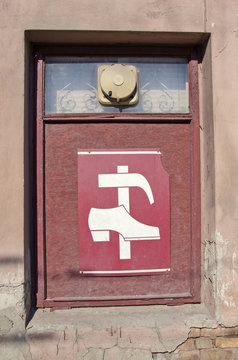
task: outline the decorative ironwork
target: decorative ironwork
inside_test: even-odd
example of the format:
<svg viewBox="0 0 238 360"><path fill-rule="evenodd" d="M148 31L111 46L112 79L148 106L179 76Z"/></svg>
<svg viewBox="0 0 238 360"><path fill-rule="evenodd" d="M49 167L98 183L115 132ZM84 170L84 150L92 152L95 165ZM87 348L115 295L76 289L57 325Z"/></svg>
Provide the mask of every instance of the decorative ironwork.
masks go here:
<svg viewBox="0 0 238 360"><path fill-rule="evenodd" d="M50 79L46 80L46 100L45 98L46 113L103 113L111 112L115 113L119 112L127 113L131 112L160 113L184 113L188 112L188 103L187 64L182 62L176 63L154 63L152 62L146 63L146 58L144 62L135 63L139 73L140 84L139 89L139 99L138 103L132 106L111 106L101 105L98 100L96 78L96 71L97 63L82 63L76 64L67 63L62 65L56 63L52 69L48 70ZM67 78L68 83L62 88L62 76L64 76L64 82ZM77 67L77 73L74 72Z"/></svg>
<svg viewBox="0 0 238 360"><path fill-rule="evenodd" d="M85 84L92 88L90 89L92 90L87 90L87 93L83 96L83 100L84 106L82 111L85 112L103 112L103 109L101 105L99 104L97 96L97 89L90 84L88 83Z"/></svg>
<svg viewBox="0 0 238 360"><path fill-rule="evenodd" d="M71 91L70 90L66 90L65 92L64 90L64 95L61 96L59 102L60 106L60 110L63 112L72 112L76 106L76 102Z"/></svg>
<svg viewBox="0 0 238 360"><path fill-rule="evenodd" d="M160 82L160 83L164 89L162 95L159 96L159 107L162 112L166 112L167 113L171 112L174 107L174 100L172 95L168 88L164 84Z"/></svg>
<svg viewBox="0 0 238 360"><path fill-rule="evenodd" d="M142 105L143 111L148 112L153 112L153 108L158 107L161 112L168 113L172 111L174 107L174 99L172 94L166 86L166 85L160 82L159 84L161 85L162 89L150 90L152 89L146 89L146 87L151 84L148 81L142 88L140 92L140 93L142 97Z"/></svg>

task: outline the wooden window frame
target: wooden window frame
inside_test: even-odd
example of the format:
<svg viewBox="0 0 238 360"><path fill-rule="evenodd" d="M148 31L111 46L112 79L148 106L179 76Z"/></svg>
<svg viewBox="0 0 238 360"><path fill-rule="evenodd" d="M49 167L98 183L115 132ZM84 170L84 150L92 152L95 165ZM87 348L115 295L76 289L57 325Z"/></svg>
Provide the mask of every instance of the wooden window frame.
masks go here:
<svg viewBox="0 0 238 360"><path fill-rule="evenodd" d="M77 47L38 47L36 53L37 92L36 97L37 101L36 122L37 156L36 154L37 170L36 178L37 184L37 267L38 271L37 278L37 307L70 307L93 306L136 305L163 304L172 304L195 303L200 302L200 295L201 239L200 192L200 154L199 121L198 78L198 57L196 49L187 47L186 48L146 46L137 47L121 46L89 46L85 45ZM163 123L180 124L189 123L191 134L191 210L191 273L190 292L184 296L153 297L145 298L146 296L123 299L119 296L112 299L104 297L103 299L95 298L85 300L73 298L51 299L47 297L46 263L45 212L45 192L44 163L45 159L44 134L46 124L53 123L86 123L132 123L136 122L149 123ZM119 113L53 114L44 114L44 86L45 56L65 56L114 55L136 56L169 57L183 57L188 59L189 99L190 112L186 114L174 114Z"/></svg>

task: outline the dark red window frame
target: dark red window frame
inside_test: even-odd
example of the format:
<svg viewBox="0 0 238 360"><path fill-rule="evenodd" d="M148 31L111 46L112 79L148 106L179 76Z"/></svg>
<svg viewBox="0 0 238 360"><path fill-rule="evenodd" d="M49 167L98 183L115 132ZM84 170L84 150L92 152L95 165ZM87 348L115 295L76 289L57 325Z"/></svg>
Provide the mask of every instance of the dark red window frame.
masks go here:
<svg viewBox="0 0 238 360"><path fill-rule="evenodd" d="M195 49L187 48L163 48L146 46L140 48L104 46L98 47L94 46L82 46L76 49L66 49L62 52L62 47L58 47L53 50L46 47L37 50L37 59L36 63L37 73L37 114L36 118L37 140L37 256L38 279L37 286L37 307L70 307L93 306L134 305L193 303L200 301L200 259L201 255L200 230L200 151L199 128L198 79L198 57ZM51 219L47 219L47 178L51 173L46 169L47 159L50 147L46 147L49 142L53 147L57 139L57 131L64 132L63 127L69 125L69 137L79 128L86 135L91 133L90 126L110 127L114 133L117 125L122 128L126 125L144 124L151 131L159 126L166 125L171 131L171 139L175 136L178 129L184 128L188 138L190 169L190 174L188 194L190 198L189 210L190 216L189 231L189 244L190 252L189 257L190 267L186 270L189 275L189 284L186 291L172 291L156 294L135 294L128 296L117 294L108 297L105 292L100 296L80 296L80 282L78 294L70 295L70 286L58 296L56 292L50 290L49 272L51 267L60 268L61 264L49 252L47 226ZM44 114L44 82L45 56L58 55L106 55L147 56L167 56L184 57L188 59L189 98L190 114L117 114L113 113L101 114ZM67 279L62 284L55 274L54 287L62 288L67 283ZM170 284L176 283L178 274L171 274ZM147 277L140 277L141 287L146 283ZM77 283L77 274L72 274L74 281L71 288ZM56 129L52 134L55 138L51 138L51 132L47 129ZM183 169L183 158L178 165ZM160 282L160 275L157 275L157 281ZM51 158L49 163L53 163L55 159ZM162 281L164 288L167 280ZM181 259L172 259L176 262ZM64 260L71 262L70 258Z"/></svg>

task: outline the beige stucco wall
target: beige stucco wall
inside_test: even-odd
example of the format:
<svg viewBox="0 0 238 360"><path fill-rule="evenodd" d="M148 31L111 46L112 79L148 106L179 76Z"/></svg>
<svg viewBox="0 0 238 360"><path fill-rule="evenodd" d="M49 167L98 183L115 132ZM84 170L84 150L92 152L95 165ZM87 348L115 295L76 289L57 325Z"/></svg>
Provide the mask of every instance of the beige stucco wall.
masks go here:
<svg viewBox="0 0 238 360"><path fill-rule="evenodd" d="M182 1L178 0L165 1L161 0L124 0L118 1L72 0L68 1L22 0L11 1L3 0L0 3L0 27L1 31L0 44L1 53L0 62L0 82L1 86L0 109L0 166L1 170L0 185L0 217L1 221L0 232L1 253L0 258L0 309L6 310L18 303L18 311L23 313L24 253L24 127L28 120L34 121L29 116L26 105L29 98L27 79L27 65L25 70L29 40L25 40L25 30L34 30L33 40L44 41L48 40L38 30L92 30L191 33L210 32L211 36L203 61L199 66L200 79L202 179L202 219L203 253L205 257L203 263L203 300L213 313L215 303L216 320L228 326L238 324L238 241L237 201L238 197L238 173L237 168L238 148L237 135L238 131L237 114L238 73L237 68L238 42L238 4L236 0L186 0ZM60 42L60 36L55 38ZM81 39L78 34L75 39Z"/></svg>
<svg viewBox="0 0 238 360"><path fill-rule="evenodd" d="M225 2L221 1L208 1L206 14L207 20L206 30L212 33L212 57L213 79L213 98L215 137L215 171L216 193L216 231L217 267L217 315L222 322L231 324L237 322L238 289L236 285L238 280L237 266L238 266L237 254L238 248L237 237L238 233L237 212L238 189L237 170L237 157L238 153L237 138L238 127L237 120L237 109L236 104L238 77L237 66L238 14L238 5L236 1Z"/></svg>

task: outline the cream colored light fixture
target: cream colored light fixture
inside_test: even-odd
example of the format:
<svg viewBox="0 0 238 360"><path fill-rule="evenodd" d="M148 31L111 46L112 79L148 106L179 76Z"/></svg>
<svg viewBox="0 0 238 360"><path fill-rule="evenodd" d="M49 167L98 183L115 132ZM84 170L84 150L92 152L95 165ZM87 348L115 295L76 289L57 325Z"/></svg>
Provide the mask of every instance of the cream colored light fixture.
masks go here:
<svg viewBox="0 0 238 360"><path fill-rule="evenodd" d="M117 64L112 64L110 65L103 65L98 68L98 98L99 102L103 105L109 105L113 106L124 105L135 105L138 101L138 75L136 67L131 65Z"/></svg>

